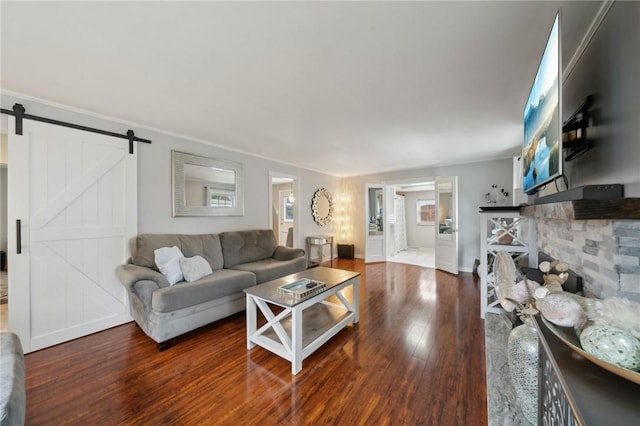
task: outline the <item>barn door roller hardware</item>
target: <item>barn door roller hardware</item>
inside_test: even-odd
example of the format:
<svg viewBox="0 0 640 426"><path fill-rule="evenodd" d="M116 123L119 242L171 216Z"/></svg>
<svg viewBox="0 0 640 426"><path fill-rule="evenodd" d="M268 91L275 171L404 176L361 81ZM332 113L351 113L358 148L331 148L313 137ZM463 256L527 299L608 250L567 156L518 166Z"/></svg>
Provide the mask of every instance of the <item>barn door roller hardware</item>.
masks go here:
<svg viewBox="0 0 640 426"><path fill-rule="evenodd" d="M120 134L113 132L89 127L57 120L33 115L25 113L25 109L22 104L16 103L11 110L2 108L0 113L15 116L16 120L16 135L23 135L23 120L27 119L70 128L119 138L129 140L129 153L133 155L134 149L134 142L139 142L151 144L151 140L136 137L133 130L128 130L126 134Z"/></svg>

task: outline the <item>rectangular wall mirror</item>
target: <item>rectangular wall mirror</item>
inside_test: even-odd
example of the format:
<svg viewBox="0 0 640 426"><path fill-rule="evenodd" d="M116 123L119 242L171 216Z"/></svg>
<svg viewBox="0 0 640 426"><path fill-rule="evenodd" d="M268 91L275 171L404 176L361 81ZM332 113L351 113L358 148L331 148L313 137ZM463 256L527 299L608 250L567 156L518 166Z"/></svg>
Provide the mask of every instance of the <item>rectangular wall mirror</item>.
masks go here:
<svg viewBox="0 0 640 426"><path fill-rule="evenodd" d="M210 158L181 152L173 150L172 155L173 216L242 216L244 212L243 194L244 184L243 166L239 163L231 161Z"/></svg>

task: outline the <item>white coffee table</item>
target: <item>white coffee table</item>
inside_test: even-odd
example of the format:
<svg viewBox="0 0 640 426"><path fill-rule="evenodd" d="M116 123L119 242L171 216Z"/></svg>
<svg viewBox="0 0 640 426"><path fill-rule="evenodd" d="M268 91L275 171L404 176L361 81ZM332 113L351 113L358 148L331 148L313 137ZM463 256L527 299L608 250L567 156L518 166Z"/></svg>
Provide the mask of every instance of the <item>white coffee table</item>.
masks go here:
<svg viewBox="0 0 640 426"><path fill-rule="evenodd" d="M310 355L349 323L356 324L359 319L359 273L323 267L318 267L245 289L247 306L246 310L247 326L247 348L251 349L258 345L276 354L292 363L292 373L296 374L302 370L302 361ZM304 278L323 282L327 284L324 291L298 302L294 301L292 295L278 293L278 287ZM258 329L258 307L268 321ZM272 306L278 306L284 309L276 314L272 311ZM337 300L326 300L335 295Z"/></svg>

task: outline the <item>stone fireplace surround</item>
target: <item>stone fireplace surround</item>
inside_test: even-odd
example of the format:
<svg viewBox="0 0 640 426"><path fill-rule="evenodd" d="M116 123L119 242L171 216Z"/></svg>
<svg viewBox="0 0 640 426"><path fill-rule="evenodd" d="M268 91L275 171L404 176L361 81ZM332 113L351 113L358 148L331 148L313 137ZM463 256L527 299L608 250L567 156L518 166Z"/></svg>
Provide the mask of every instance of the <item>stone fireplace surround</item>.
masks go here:
<svg viewBox="0 0 640 426"><path fill-rule="evenodd" d="M537 250L569 264L571 270L582 277L585 295L593 297L621 296L640 302L640 197L604 201L594 200L580 200L534 205L521 208L521 215L536 219L536 244ZM488 313L485 319L485 341L488 417L488 425L528 425L522 414L509 373L506 352L508 336L512 326L511 321L504 315Z"/></svg>
<svg viewBox="0 0 640 426"><path fill-rule="evenodd" d="M583 277L584 291L586 296L600 298L611 296L619 296L640 302L640 198L628 198L608 201L582 200L535 205L522 208L520 214L536 219L536 245L538 250L567 263L574 272Z"/></svg>

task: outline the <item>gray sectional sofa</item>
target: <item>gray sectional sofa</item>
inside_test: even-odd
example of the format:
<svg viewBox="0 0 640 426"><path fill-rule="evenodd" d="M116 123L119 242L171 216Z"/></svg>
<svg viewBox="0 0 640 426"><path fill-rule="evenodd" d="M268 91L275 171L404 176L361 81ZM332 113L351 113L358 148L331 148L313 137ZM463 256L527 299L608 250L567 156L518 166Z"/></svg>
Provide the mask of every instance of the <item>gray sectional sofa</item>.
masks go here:
<svg viewBox="0 0 640 426"><path fill-rule="evenodd" d="M132 240L131 257L128 264L118 266L115 273L128 291L131 315L144 332L159 344L160 349L164 349L172 338L245 309L245 297L243 289L290 274L302 271L307 267L305 252L301 249L278 246L273 230L251 230L214 234L140 234ZM212 273L194 281L189 282L183 281L170 286L167 278L157 269L154 252L158 248L177 246L185 257L202 256L211 267Z"/></svg>
<svg viewBox="0 0 640 426"><path fill-rule="evenodd" d="M25 376L25 363L23 349L17 335L11 332L5 331L0 333L0 426L24 425L25 421L26 403Z"/></svg>

